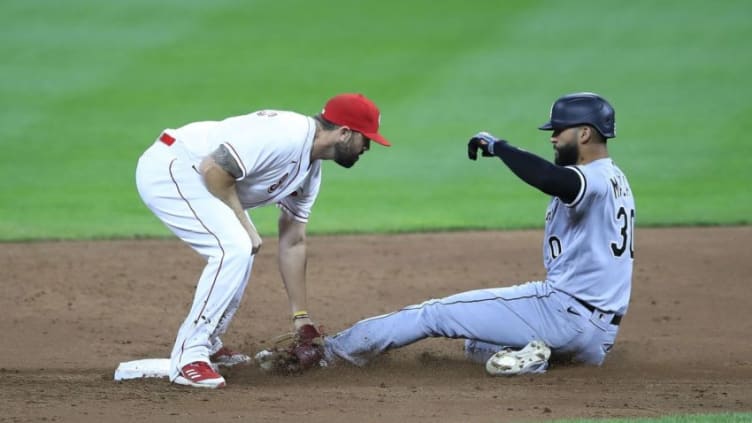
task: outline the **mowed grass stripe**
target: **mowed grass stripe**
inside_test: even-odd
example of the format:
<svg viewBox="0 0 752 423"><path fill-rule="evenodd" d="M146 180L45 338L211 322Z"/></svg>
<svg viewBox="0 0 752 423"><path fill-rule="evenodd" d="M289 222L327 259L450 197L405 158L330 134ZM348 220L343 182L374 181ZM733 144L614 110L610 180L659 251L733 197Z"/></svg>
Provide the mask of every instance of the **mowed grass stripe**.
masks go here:
<svg viewBox="0 0 752 423"><path fill-rule="evenodd" d="M498 161L469 162L465 157L465 140L477 130L487 129L534 153L551 158L548 134L535 129L546 117L552 99L565 92L588 89L604 93L616 105L618 138L609 145L613 156L629 176L637 196L639 225L749 223L750 193L743 182L751 146L740 141L749 128L749 84L743 83L752 66L745 46L751 30L744 20L752 6L740 0L711 6L700 2L504 2L479 1L468 7L449 2L322 3L315 8L301 1L267 3L227 1L209 4L194 2L41 5L10 1L1 34L11 42L0 47L6 77L0 84L0 95L10 106L0 117L0 140L7 152L0 168L0 239L150 235L168 234L137 198L133 178L136 159L162 128L201 119L215 119L264 107L289 108L313 115L331 93L361 90L375 99L383 109L383 131L396 145L390 149L376 147L352 170L325 167L325 183L310 226L311 232L395 231L458 228L540 227L546 197L521 183ZM264 233L275 232L275 209L252 213ZM607 22L593 30L592 22Z"/></svg>

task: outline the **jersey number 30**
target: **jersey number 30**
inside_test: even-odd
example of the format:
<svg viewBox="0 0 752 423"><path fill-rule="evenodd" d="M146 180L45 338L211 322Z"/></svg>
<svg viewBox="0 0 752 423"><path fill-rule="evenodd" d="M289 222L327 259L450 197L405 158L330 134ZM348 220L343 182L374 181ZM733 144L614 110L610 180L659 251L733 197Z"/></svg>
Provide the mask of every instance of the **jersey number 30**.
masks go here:
<svg viewBox="0 0 752 423"><path fill-rule="evenodd" d="M620 245L613 241L610 246L613 254L617 257L621 257L626 251L627 247L629 247L630 258L634 258L634 247L633 243L634 235L634 222L635 214L634 209L630 209L628 214L624 207L622 207L617 211L616 220L622 223L620 231L622 239L620 241Z"/></svg>

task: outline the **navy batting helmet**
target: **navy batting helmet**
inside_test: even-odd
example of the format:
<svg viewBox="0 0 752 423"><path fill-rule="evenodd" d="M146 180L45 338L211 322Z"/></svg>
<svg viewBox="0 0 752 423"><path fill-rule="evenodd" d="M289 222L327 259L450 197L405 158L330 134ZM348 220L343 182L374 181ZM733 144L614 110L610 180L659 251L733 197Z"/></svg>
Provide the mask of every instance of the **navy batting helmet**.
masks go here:
<svg viewBox="0 0 752 423"><path fill-rule="evenodd" d="M551 109L550 120L538 128L542 130L551 130L564 129L575 126L585 124L593 126L605 138L615 138L615 112L612 106L603 98L597 94L588 92L581 92L566 95L561 97L555 101Z"/></svg>

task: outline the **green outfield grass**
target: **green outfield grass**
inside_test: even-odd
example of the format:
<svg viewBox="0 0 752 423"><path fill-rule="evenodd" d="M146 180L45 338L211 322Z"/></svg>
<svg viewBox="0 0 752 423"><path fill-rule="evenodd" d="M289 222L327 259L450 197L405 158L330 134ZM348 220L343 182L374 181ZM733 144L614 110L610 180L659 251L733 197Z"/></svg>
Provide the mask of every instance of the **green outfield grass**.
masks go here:
<svg viewBox="0 0 752 423"><path fill-rule="evenodd" d="M752 144L744 138L750 133L752 56L747 45L752 38L752 3L745 1L501 1L444 2L435 0L360 2L143 1L116 2L4 0L0 20L0 102L0 145L0 240L58 238L160 236L168 233L137 197L133 175L137 158L163 128L267 108L289 109L315 115L326 99L337 92L360 91L375 99L383 111L383 133L394 142L394 148L375 146L353 170L326 163L323 186L309 229L315 233L542 227L546 197L518 180L497 160L467 161L464 144L471 134L484 129L545 157L552 157L546 133L536 129L547 117L551 101L564 92L596 90L611 100L617 111L617 139L610 144L611 153L629 176L637 199L639 225L750 224L752 193L747 183ZM251 212L263 235L275 233L275 209Z"/></svg>

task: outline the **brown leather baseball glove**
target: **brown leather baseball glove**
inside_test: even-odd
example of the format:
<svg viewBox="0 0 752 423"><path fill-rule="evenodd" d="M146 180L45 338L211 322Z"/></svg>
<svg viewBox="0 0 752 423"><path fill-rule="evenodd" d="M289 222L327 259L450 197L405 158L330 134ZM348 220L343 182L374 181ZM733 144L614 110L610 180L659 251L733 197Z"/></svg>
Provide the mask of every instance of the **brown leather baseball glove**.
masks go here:
<svg viewBox="0 0 752 423"><path fill-rule="evenodd" d="M312 325L308 324L301 326L297 331L278 336L273 339L271 347L258 352L254 357L256 362L262 370L286 374L300 373L311 368L325 366L323 359L323 343L321 331Z"/></svg>

